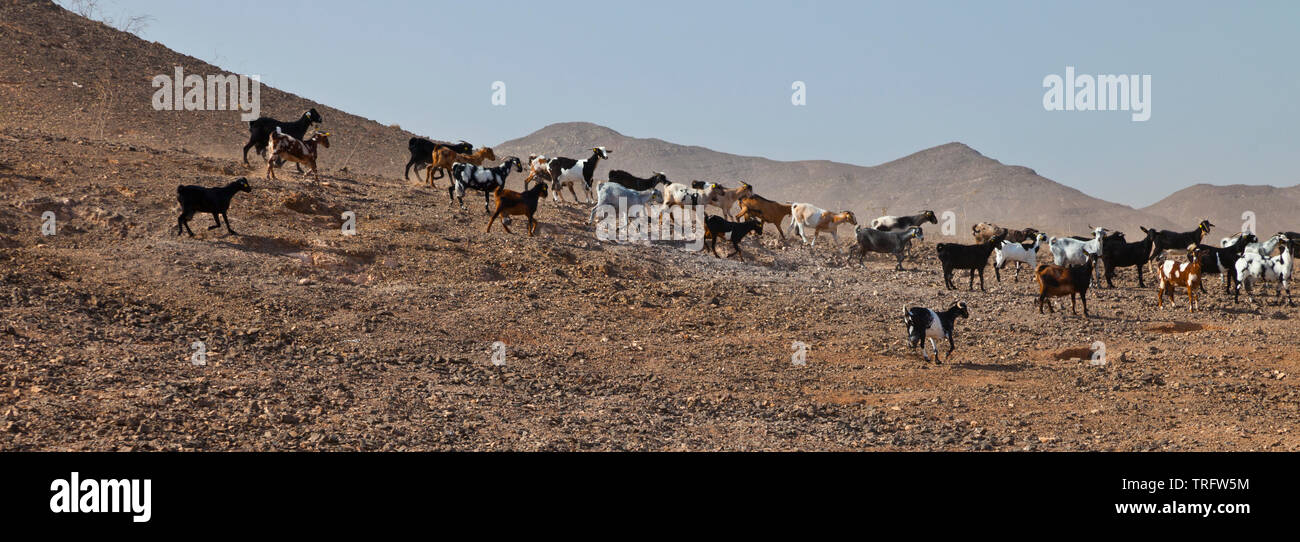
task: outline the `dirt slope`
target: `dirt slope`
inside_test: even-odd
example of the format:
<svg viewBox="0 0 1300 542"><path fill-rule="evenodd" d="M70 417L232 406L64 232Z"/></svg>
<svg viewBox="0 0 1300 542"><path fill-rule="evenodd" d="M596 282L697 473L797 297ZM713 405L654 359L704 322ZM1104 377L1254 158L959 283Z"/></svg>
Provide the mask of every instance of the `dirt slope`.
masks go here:
<svg viewBox="0 0 1300 542"><path fill-rule="evenodd" d="M46 132L71 137L87 137L119 143L143 145L161 149L184 149L208 156L228 158L237 156L250 134L247 126L234 111L155 111L151 99L157 89L151 84L154 75L173 75L175 66L181 66L186 74L213 75L227 73L221 68L72 13L47 0L0 0L0 100L3 104L0 126L37 127ZM407 141L414 134L340 111L329 106L263 85L260 97L262 115L292 121L309 108L316 108L326 122L316 128L336 133L322 161L331 169L345 168L373 175L399 175L408 158Z"/></svg>

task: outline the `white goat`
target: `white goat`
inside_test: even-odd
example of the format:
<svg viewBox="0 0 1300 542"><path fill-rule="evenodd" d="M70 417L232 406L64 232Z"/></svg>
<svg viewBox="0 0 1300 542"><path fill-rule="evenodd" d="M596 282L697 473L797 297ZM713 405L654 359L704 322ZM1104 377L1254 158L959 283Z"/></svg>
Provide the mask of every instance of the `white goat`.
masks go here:
<svg viewBox="0 0 1300 542"><path fill-rule="evenodd" d="M1069 237L1048 237L1048 243L1049 249L1053 256L1054 264L1060 266L1073 266L1086 264L1089 253L1100 260L1102 253L1102 245L1104 237L1110 233L1106 228L1098 227L1093 230L1093 240L1083 241ZM1094 275L1098 276L1103 266L1094 264Z"/></svg>

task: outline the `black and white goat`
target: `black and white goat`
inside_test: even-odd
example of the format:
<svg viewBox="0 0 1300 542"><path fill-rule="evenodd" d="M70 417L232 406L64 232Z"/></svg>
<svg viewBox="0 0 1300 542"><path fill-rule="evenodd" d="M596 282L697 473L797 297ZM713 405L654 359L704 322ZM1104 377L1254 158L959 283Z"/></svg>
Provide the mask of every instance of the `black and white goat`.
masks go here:
<svg viewBox="0 0 1300 542"><path fill-rule="evenodd" d="M969 318L967 303L958 301L945 311L936 311L932 309L921 307L907 307L904 311L904 322L907 328L908 340L913 351L924 340L928 340L934 354L936 365L941 362L935 339L947 339L950 347L947 353L950 359L955 347L954 339L955 335L955 322L957 318ZM922 352L924 360L929 361L923 344Z"/></svg>
<svg viewBox="0 0 1300 542"><path fill-rule="evenodd" d="M239 192L251 192L251 188L246 178L241 177L225 186L210 188L194 185L178 185L177 190L177 198L182 208L181 213L178 218L177 235L181 234L182 230L187 231L190 237L194 237L194 232L188 227L188 221L197 213L211 213L217 223L207 228L211 230L220 227L224 218L228 232L233 235L238 235L230 226L227 211L234 195Z"/></svg>
<svg viewBox="0 0 1300 542"><path fill-rule="evenodd" d="M552 197L554 201L564 201L560 192L562 187L568 187L576 203L577 197L573 187L576 182L583 182L587 200L592 201L592 190L594 174L600 159L608 159L610 151L604 147L592 147L593 154L588 159L580 160L564 157L551 158L549 162L549 173L552 180Z"/></svg>
<svg viewBox="0 0 1300 542"><path fill-rule="evenodd" d="M299 140L303 140L308 129L315 123L323 123L323 119L315 109L312 108L302 114L300 118L291 122L280 121L269 117L262 117L249 122L250 138L243 148L242 156L244 165L248 166L247 151L254 147L258 155L266 156L267 147L271 134L278 131ZM302 172L300 166L298 172Z"/></svg>
<svg viewBox="0 0 1300 542"><path fill-rule="evenodd" d="M453 184L448 188L449 200L454 196L461 208L465 209L463 198L466 190L471 189L483 191L485 201L485 212L491 212L489 208L490 196L497 188L506 186L506 181L512 167L517 172L522 172L521 159L510 155L501 165L493 167L483 167L461 162L454 163L452 167Z"/></svg>

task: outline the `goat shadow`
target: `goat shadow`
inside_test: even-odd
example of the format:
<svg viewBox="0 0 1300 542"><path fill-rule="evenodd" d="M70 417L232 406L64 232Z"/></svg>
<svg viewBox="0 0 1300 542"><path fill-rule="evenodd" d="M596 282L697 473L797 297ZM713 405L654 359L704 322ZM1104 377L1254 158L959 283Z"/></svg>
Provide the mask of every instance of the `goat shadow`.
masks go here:
<svg viewBox="0 0 1300 542"><path fill-rule="evenodd" d="M1019 372L1024 370L1028 366L1026 362L1006 363L999 363L983 364L971 362L952 363L953 368L960 368L980 371L999 372Z"/></svg>

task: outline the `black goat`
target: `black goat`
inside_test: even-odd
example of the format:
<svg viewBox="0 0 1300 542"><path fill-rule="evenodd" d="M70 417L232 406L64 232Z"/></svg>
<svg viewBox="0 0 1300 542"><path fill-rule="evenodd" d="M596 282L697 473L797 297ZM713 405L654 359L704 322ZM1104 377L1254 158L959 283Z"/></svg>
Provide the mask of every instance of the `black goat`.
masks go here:
<svg viewBox="0 0 1300 542"><path fill-rule="evenodd" d="M711 250L715 257L720 257L716 249L717 238L721 236L728 237L735 251L732 255L738 255L742 263L744 259L739 244L751 231L758 235L762 235L763 222L757 218L751 218L743 222L732 222L715 215L708 215L705 220L705 242L712 240Z"/></svg>
<svg viewBox="0 0 1300 542"><path fill-rule="evenodd" d="M670 184L671 182L664 173L656 172L650 178L644 179L635 176L623 170L611 170L608 175L608 181L615 183L634 191L643 191L663 185Z"/></svg>
<svg viewBox="0 0 1300 542"><path fill-rule="evenodd" d="M410 153L410 157L404 171L404 179L409 180L409 173L412 167L416 167L417 175L419 171L432 163L432 154L439 147L446 147L459 154L468 155L472 153L473 146L463 140L455 144L443 141L434 141L419 137L411 137L408 143L408 149Z"/></svg>
<svg viewBox="0 0 1300 542"><path fill-rule="evenodd" d="M947 354L950 358L952 353L955 349L954 339L955 335L955 321L958 317L969 318L968 308L965 302L960 301L955 303L948 309L944 311L935 311L931 309L922 307L912 307L904 309L904 322L907 328L908 340L913 350L924 340L928 339L930 345L934 352L936 365L941 362L935 341L936 338L948 340L950 347ZM924 360L930 361L923 345L922 352Z"/></svg>
<svg viewBox="0 0 1300 542"><path fill-rule="evenodd" d="M952 280L954 269L969 269L970 283L970 289L973 290L973 282L976 271L978 271L981 284L981 290L985 291L983 271L988 264L988 260L994 249L1002 244L1003 236L995 236L987 242L973 245L967 245L955 243L939 243L936 248L943 270L945 286L949 289L957 289Z"/></svg>
<svg viewBox="0 0 1300 542"><path fill-rule="evenodd" d="M230 234L238 235L230 226L226 213L233 197L238 192L251 192L251 188L246 178L242 177L223 187L210 188L194 185L178 185L177 190L177 198L182 207L181 213L178 218L177 235L181 234L182 230L187 231L190 237L195 236L187 224L194 214L201 212L213 214L216 224L207 228L211 230L220 227L223 219Z"/></svg>
<svg viewBox="0 0 1300 542"><path fill-rule="evenodd" d="M1143 273L1145 265L1148 261L1155 237L1154 232L1144 229L1145 237L1142 241L1130 243L1123 238L1123 234L1119 232L1106 237L1102 246L1102 260L1105 279L1108 287L1114 288L1113 279L1116 275L1116 269L1123 267L1136 267L1139 287L1145 289ZM1112 236L1120 236L1113 240Z"/></svg>
<svg viewBox="0 0 1300 542"><path fill-rule="evenodd" d="M1198 249L1205 253L1200 259L1201 275L1222 274L1222 279L1225 289L1225 294L1232 292L1239 280L1236 268L1236 262L1242 257L1247 245L1257 242L1257 237L1249 232L1240 235L1235 243L1227 247L1216 247L1205 245L1198 245ZM1201 290L1204 291L1203 281L1201 281Z"/></svg>
<svg viewBox="0 0 1300 542"><path fill-rule="evenodd" d="M1187 232L1175 232L1168 230L1155 231L1152 251L1148 256L1148 260L1154 260L1159 253L1167 249L1185 249L1189 246L1200 244L1203 238L1214 225L1207 220L1202 220L1195 230ZM1142 228L1143 232L1148 232L1147 228Z"/></svg>
<svg viewBox="0 0 1300 542"><path fill-rule="evenodd" d="M250 138L243 148L243 164L248 166L247 151L254 147L258 155L265 156L270 135L278 130L298 140L303 140L307 131L313 123L322 123L323 119L313 107L302 114L300 118L291 122L284 122L268 117L262 117L249 122ZM302 172L300 166L298 172Z"/></svg>

